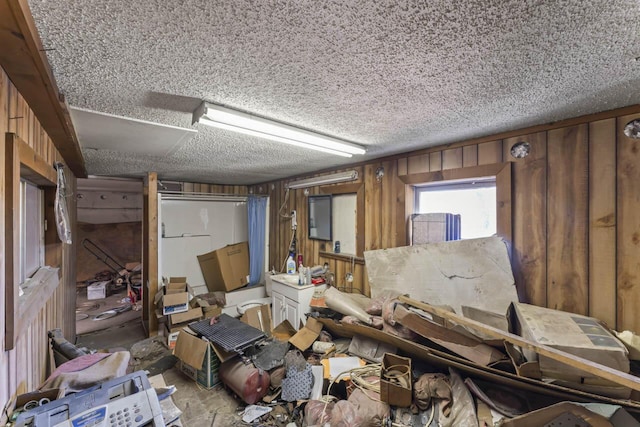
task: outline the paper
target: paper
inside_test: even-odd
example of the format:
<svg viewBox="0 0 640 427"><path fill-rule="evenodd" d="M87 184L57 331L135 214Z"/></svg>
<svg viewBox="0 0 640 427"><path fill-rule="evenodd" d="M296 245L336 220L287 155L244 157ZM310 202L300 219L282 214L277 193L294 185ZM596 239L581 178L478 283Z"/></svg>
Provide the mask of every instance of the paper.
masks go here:
<svg viewBox="0 0 640 427"><path fill-rule="evenodd" d="M243 415L242 421L249 423L262 416L267 413L271 412L273 408L255 405L250 405L245 408Z"/></svg>
<svg viewBox="0 0 640 427"><path fill-rule="evenodd" d="M350 378L347 371L363 366L367 363L358 357L334 357L328 359L320 360L324 368L324 377L331 380L335 379L336 381Z"/></svg>

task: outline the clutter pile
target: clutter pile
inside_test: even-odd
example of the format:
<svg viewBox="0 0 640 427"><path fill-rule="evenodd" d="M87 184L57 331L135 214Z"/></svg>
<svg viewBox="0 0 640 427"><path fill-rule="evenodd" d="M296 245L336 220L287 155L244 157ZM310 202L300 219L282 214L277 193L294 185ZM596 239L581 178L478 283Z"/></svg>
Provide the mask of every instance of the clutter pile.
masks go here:
<svg viewBox="0 0 640 427"><path fill-rule="evenodd" d="M365 252L372 298L344 293L331 286L311 301L306 324L298 330L286 320L273 326L270 305L252 308L239 320L222 315L188 324L178 337L175 352L181 370L207 389L221 383L246 404L242 421L255 425L300 426L495 426L540 426L549 425L640 426L640 404L636 397L640 387L640 379L633 374L627 347L597 319L524 304L518 300L506 245L496 237ZM218 321L227 326L209 331ZM638 341L633 335L624 342ZM244 323L246 328L239 328L235 323Z"/></svg>

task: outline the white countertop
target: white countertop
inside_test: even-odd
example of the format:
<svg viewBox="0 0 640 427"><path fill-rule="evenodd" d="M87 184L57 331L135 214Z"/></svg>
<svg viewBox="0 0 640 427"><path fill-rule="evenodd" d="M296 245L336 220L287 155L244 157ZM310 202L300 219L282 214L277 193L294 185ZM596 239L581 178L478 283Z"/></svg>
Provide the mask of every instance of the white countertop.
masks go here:
<svg viewBox="0 0 640 427"><path fill-rule="evenodd" d="M298 280L299 278L297 273L295 274L280 274L271 276L272 280L290 287L298 289L305 289L317 286L312 284L302 286L298 285Z"/></svg>

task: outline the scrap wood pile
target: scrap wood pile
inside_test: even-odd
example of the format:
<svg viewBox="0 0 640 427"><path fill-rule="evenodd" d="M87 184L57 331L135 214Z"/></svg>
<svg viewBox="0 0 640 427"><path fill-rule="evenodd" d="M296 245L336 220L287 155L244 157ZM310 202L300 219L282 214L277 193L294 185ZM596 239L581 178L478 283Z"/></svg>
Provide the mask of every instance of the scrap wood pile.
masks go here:
<svg viewBox="0 0 640 427"><path fill-rule="evenodd" d="M269 387L247 407L245 421L258 425L302 425L359 426L382 425L405 426L541 426L550 425L639 426L640 406L636 396L640 388L640 379L631 372L629 345L636 337L623 341L594 318L518 303L511 268L504 268L504 257L508 266L508 256L501 241L493 238L456 243L461 246L452 264L433 251L444 250L451 256L451 248L440 245L426 245L430 262L438 272L425 275L424 266L413 269L411 258L404 261L405 277L388 265L395 265L393 250L385 250L385 266L378 268L375 253L365 253L373 299L342 293L331 287L326 291L322 302L312 303L313 315L302 330L291 336L274 333L271 340L289 343L292 349L285 353L280 366L262 370L251 355L246 356L256 370L269 376ZM440 292L439 273L450 288ZM417 248L395 248L418 253ZM467 302L468 294L482 288Z"/></svg>

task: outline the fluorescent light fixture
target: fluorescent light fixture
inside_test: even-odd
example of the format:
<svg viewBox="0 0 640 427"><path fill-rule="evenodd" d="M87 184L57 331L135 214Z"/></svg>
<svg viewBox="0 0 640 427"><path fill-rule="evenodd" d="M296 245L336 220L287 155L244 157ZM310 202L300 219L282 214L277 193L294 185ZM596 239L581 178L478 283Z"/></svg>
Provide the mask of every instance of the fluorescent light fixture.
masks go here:
<svg viewBox="0 0 640 427"><path fill-rule="evenodd" d="M193 123L197 122L222 129L238 132L243 134L310 149L345 157L351 157L355 154L365 154L364 147L334 138L315 133L302 129L217 105L204 102L193 112Z"/></svg>
<svg viewBox="0 0 640 427"><path fill-rule="evenodd" d="M297 189L328 184L331 184L345 182L356 180L358 177L358 173L355 169L350 171L346 171L329 175L315 177L291 182L286 185L286 188L291 189Z"/></svg>

